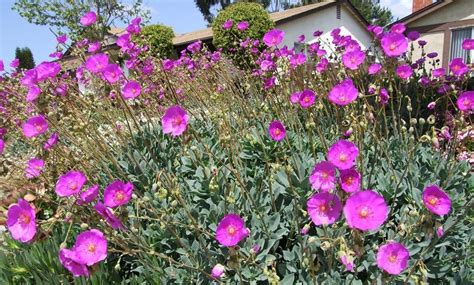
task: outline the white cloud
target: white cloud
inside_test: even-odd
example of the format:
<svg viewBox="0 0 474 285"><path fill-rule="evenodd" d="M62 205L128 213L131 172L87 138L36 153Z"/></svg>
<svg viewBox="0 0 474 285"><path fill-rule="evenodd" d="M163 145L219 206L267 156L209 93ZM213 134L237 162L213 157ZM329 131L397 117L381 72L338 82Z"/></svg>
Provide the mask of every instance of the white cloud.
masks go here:
<svg viewBox="0 0 474 285"><path fill-rule="evenodd" d="M402 18L406 16L411 13L412 7L412 0L380 0L380 5L387 8L391 10L392 14L395 18L393 19Z"/></svg>

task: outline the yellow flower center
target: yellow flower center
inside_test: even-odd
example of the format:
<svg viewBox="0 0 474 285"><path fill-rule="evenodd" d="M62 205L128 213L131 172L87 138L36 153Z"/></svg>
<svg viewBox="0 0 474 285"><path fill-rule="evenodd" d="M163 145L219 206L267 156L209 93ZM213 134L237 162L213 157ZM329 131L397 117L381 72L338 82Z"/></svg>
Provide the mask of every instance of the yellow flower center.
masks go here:
<svg viewBox="0 0 474 285"><path fill-rule="evenodd" d="M310 97L306 97L302 100L306 103L309 103L310 99Z"/></svg>
<svg viewBox="0 0 474 285"><path fill-rule="evenodd" d="M236 234L237 230L235 227L236 226L231 225L227 228L227 232L230 236L234 236Z"/></svg>
<svg viewBox="0 0 474 285"><path fill-rule="evenodd" d="M363 207L360 211L359 214L361 218L365 218L369 215L369 211L367 207Z"/></svg>
<svg viewBox="0 0 474 285"><path fill-rule="evenodd" d="M396 44L395 43L391 43L389 46L390 51L392 51L396 49Z"/></svg>
<svg viewBox="0 0 474 285"><path fill-rule="evenodd" d="M92 244L89 244L87 249L90 253L94 253L96 249L95 245L91 243Z"/></svg>
<svg viewBox="0 0 474 285"><path fill-rule="evenodd" d="M78 186L76 182L72 182L69 187L70 187L71 190L76 190Z"/></svg>
<svg viewBox="0 0 474 285"><path fill-rule="evenodd" d="M328 208L327 208L326 204L322 204L321 206L320 204L320 212L324 212L323 213L327 212Z"/></svg>
<svg viewBox="0 0 474 285"><path fill-rule="evenodd" d="M437 198L433 196L431 196L430 198L429 196L428 202L430 205L435 206L438 202L438 198Z"/></svg>
<svg viewBox="0 0 474 285"><path fill-rule="evenodd" d="M468 99L464 99L466 100L463 100L462 104L467 107L468 106L470 105L470 101Z"/></svg>
<svg viewBox="0 0 474 285"><path fill-rule="evenodd" d="M321 176L323 177L321 178L327 179L329 176L330 175L326 172L322 172Z"/></svg>
<svg viewBox="0 0 474 285"><path fill-rule="evenodd" d="M347 155L345 154L341 154L339 155L339 159L341 162L345 162L347 159Z"/></svg>
<svg viewBox="0 0 474 285"><path fill-rule="evenodd" d="M345 102L346 100L346 99L345 95L340 95L342 96L338 96L340 97L338 98L340 102Z"/></svg>
<svg viewBox="0 0 474 285"><path fill-rule="evenodd" d="M353 178L352 177L348 177L345 181L346 184L350 186L352 184L353 180Z"/></svg>
<svg viewBox="0 0 474 285"><path fill-rule="evenodd" d="M280 129L276 128L276 130L275 128L273 132L275 136L279 136L281 133Z"/></svg>
<svg viewBox="0 0 474 285"><path fill-rule="evenodd" d="M115 200L120 201L124 200L125 196L123 192L124 191L117 191L115 195Z"/></svg>
<svg viewBox="0 0 474 285"><path fill-rule="evenodd" d="M29 224L31 220L30 216L26 214L21 214L19 218L20 223L25 224Z"/></svg>
<svg viewBox="0 0 474 285"><path fill-rule="evenodd" d="M172 123L173 127L177 127L177 126L181 125L182 122L181 117L177 116L175 116L172 121Z"/></svg>
<svg viewBox="0 0 474 285"><path fill-rule="evenodd" d="M42 130L42 126L36 123L34 123L34 127L35 127L37 131L41 131Z"/></svg>
<svg viewBox="0 0 474 285"><path fill-rule="evenodd" d="M397 260L397 259L396 255L391 254L388 258L388 261L392 263L396 262Z"/></svg>

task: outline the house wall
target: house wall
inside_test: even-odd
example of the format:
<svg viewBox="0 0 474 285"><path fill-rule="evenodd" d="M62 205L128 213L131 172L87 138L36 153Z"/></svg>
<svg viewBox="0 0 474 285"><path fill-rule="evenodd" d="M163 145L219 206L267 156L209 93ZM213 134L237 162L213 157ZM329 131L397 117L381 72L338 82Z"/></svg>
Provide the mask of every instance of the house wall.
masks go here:
<svg viewBox="0 0 474 285"><path fill-rule="evenodd" d="M317 11L308 15L283 23L276 25L276 28L285 31L285 38L281 46L286 45L290 48L292 48L299 35L304 34L307 42L311 42L314 38L312 34L315 30L320 30L324 32L321 38L330 38L329 33L336 28L341 28L341 34L346 35L350 35L360 43L362 48L366 48L369 47L372 39L366 28L352 13L345 5L341 5L341 15L340 19L337 19L337 7L335 4L334 6Z"/></svg>
<svg viewBox="0 0 474 285"><path fill-rule="evenodd" d="M423 48L428 52L437 52L441 61L443 67L447 68L450 60L451 34L454 29L474 26L474 0L456 0L452 3L444 6L437 10L407 24L409 30L414 30L419 31L421 35L420 39L425 40L428 44ZM421 49L416 43L413 55L413 59L418 59L421 55Z"/></svg>

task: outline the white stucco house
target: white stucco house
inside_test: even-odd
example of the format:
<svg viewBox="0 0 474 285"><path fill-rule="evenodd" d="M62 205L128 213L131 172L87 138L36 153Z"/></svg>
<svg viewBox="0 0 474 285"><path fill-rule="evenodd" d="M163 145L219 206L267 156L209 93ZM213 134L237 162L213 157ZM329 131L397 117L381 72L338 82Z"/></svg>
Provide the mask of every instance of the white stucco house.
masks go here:
<svg viewBox="0 0 474 285"><path fill-rule="evenodd" d="M285 31L285 38L281 45L285 45L292 49L297 43L298 36L304 34L308 44L314 39L313 32L317 30L323 31L322 39L328 38L331 31L336 28L341 28L341 35L350 35L359 42L363 49L368 48L373 38L366 28L369 23L351 3L349 0L329 0L318 3L307 5L270 14L271 19L275 22L275 28ZM184 34L175 36L173 43L178 51L185 49L188 44L199 40L208 44L212 44L213 33L211 28L208 28Z"/></svg>
<svg viewBox="0 0 474 285"><path fill-rule="evenodd" d="M449 62L454 58L463 58L464 62L474 63L474 50L468 51L462 49L462 42L466 39L474 38L474 0L413 0L413 9L411 14L396 22L406 24L408 31L418 31L421 35L419 39L428 42L424 48L425 53L436 52L440 60L441 66L447 69ZM413 59L421 58L421 49L418 45L414 45Z"/></svg>

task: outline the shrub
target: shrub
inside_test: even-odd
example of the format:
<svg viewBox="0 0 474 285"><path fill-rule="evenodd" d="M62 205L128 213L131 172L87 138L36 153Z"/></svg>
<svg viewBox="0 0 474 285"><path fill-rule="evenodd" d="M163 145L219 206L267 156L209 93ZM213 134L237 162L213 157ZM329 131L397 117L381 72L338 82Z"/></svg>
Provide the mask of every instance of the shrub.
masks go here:
<svg viewBox="0 0 474 285"><path fill-rule="evenodd" d="M174 37L174 33L172 28L164 25L157 24L153 25L144 26L141 31L138 42L142 43L146 43L149 47L151 52L155 57L160 58L166 58L175 57L176 53L172 41Z"/></svg>
<svg viewBox="0 0 474 285"><path fill-rule="evenodd" d="M25 199L10 205L8 229L15 243L8 236L6 249L0 256L0 278L26 283L45 284L46 272L56 275L49 282L85 282L85 278L73 279L71 275L91 275L88 280L100 283L172 283L197 284L218 281L229 283L355 283L468 283L472 276L472 265L467 254L472 232L472 192L474 181L470 165L459 157L458 148L469 151L473 144L463 144L467 130L472 130L472 91L465 91L469 66L457 60L449 76L432 77L423 61L414 63L406 53L404 34L390 35L388 39L402 42L387 53L383 49L387 39L381 41L382 49L374 49L381 63L373 63L352 39L335 30L331 34L335 52L330 54L319 37L302 53L276 47L282 33L274 31L264 36L267 47L257 52L253 70L240 70L219 51L206 51L199 42L191 44L177 60L142 57L143 48L127 36L121 38L121 50L127 58L128 77L119 73L106 54L87 55L84 47L74 48L85 60L72 76L60 73L60 62L43 63L36 73L30 71L7 73L0 83L2 109L6 128L1 131L7 165L22 177L0 176L1 184L12 190L27 184ZM427 97L438 105L446 104L452 120L443 122L424 101ZM37 88L47 91L27 98L19 96ZM62 251L63 270L57 260L59 247Z"/></svg>
<svg viewBox="0 0 474 285"><path fill-rule="evenodd" d="M274 27L274 23L271 19L267 11L258 3L242 2L238 2L227 7L218 13L212 24L213 36L213 43L215 47L223 49L235 61L233 62L239 65L248 64L251 55L247 53L242 53L239 47L241 42L251 39L261 39L265 33L273 27ZM249 27L244 30L238 30L237 25L242 22L247 22ZM232 21L232 27L228 29L223 28L224 23L230 20Z"/></svg>

